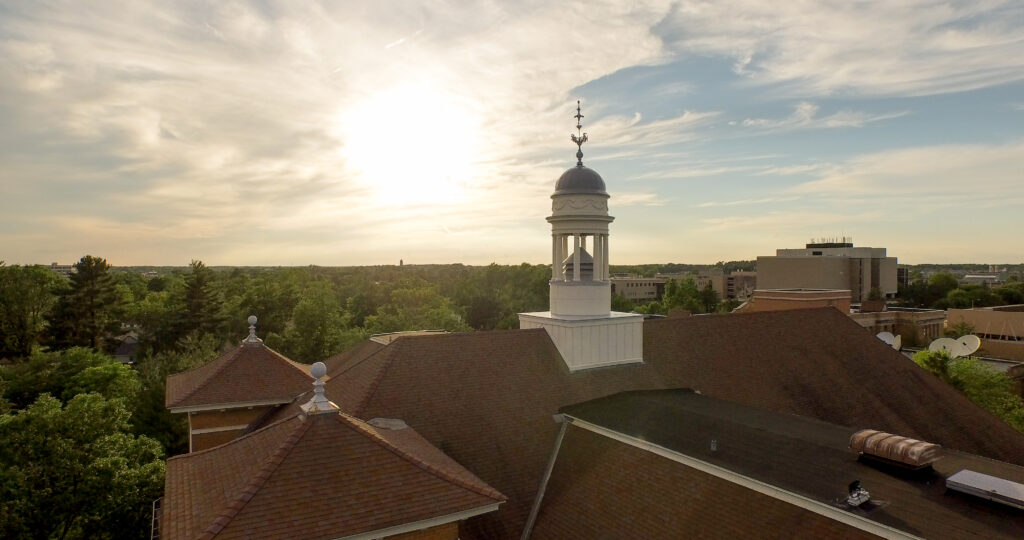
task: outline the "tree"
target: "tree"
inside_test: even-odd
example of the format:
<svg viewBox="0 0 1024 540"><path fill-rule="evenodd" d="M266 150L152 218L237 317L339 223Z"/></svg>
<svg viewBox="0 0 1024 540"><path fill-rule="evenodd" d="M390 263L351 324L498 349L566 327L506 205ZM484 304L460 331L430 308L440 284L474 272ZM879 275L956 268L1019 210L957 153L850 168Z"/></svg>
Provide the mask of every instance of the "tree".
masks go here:
<svg viewBox="0 0 1024 540"><path fill-rule="evenodd" d="M188 427L186 415L170 413L165 404L166 380L169 375L200 366L216 358L218 351L218 340L212 336L200 338L193 336L180 340L175 351L168 351L142 357L135 367L141 382L141 389L135 402L131 421L134 433L147 436L158 441L169 455L173 455L188 452Z"/></svg>
<svg viewBox="0 0 1024 540"><path fill-rule="evenodd" d="M0 379L5 381L5 398L11 401L16 408L24 408L36 400L39 395L46 393L56 397L72 397L79 392L97 392L108 398L122 398L129 402L134 396L133 392L138 390L138 382L134 371L118 362L111 357L87 348L77 347L62 351L44 352L37 351L23 363L0 367Z"/></svg>
<svg viewBox="0 0 1024 540"><path fill-rule="evenodd" d="M975 330L975 327L966 321L961 321L950 326L945 331L945 336L956 339L966 335L973 334Z"/></svg>
<svg viewBox="0 0 1024 540"><path fill-rule="evenodd" d="M717 311L720 300L718 293L714 291L710 281L704 288L700 290L699 295L700 302L705 313L712 313Z"/></svg>
<svg viewBox="0 0 1024 540"><path fill-rule="evenodd" d="M408 282L391 291L390 300L387 304L380 306L375 314L366 318L366 330L372 333L378 333L413 330L432 329L441 329L451 331L466 331L470 329L451 300L441 295L436 286L421 281L419 282Z"/></svg>
<svg viewBox="0 0 1024 540"><path fill-rule="evenodd" d="M0 535L7 538L24 537L49 538L104 538L143 537L148 532L151 502L161 495L165 468L160 444L146 437L136 437L127 433L129 413L120 400L107 400L97 393L76 395L64 408L59 400L45 394L29 407L12 415L0 416Z"/></svg>
<svg viewBox="0 0 1024 540"><path fill-rule="evenodd" d="M75 271L71 275L69 288L62 291L50 319L50 346L55 349L65 349L76 346L84 346L99 350L111 350L112 337L120 328L120 299L109 271L110 267L104 259L86 255L74 267Z"/></svg>
<svg viewBox="0 0 1024 540"><path fill-rule="evenodd" d="M366 334L360 329L352 327L349 316L343 312L329 285L324 282L318 282L308 288L294 310L292 323L286 331L281 347L283 352L292 359L305 363L320 361L366 338Z"/></svg>
<svg viewBox="0 0 1024 540"><path fill-rule="evenodd" d="M693 278L689 277L681 281L670 279L666 284L665 292L662 300L663 308L667 311L678 309L686 310L692 313L700 313L704 311L704 302L702 301L700 292Z"/></svg>
<svg viewBox="0 0 1024 540"><path fill-rule="evenodd" d="M193 260L190 265L190 272L186 275L177 324L177 334L179 338L194 332L201 336L209 334L218 335L224 322L223 311L223 301L213 288L213 273L201 261Z"/></svg>
<svg viewBox="0 0 1024 540"><path fill-rule="evenodd" d="M63 284L62 280L57 274L46 268L37 266L14 266L8 267L0 263L0 358L24 358L29 356L44 330L45 320L56 300L55 291Z"/></svg>
<svg viewBox="0 0 1024 540"><path fill-rule="evenodd" d="M1019 431L1024 432L1024 402L1014 391L1014 382L1003 373L992 370L974 358L953 358L945 351L929 351L925 350L914 355L914 361L923 368L932 373L961 392L973 402L1009 424Z"/></svg>

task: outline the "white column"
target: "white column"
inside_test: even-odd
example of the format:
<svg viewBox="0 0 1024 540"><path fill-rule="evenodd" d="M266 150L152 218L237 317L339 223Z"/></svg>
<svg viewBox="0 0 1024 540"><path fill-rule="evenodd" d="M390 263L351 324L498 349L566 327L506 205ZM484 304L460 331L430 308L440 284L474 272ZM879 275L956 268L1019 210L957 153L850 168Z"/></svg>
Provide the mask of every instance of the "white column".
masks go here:
<svg viewBox="0 0 1024 540"><path fill-rule="evenodd" d="M573 234L574 242L573 265L573 281L580 282L580 246L581 248L580 235L578 234Z"/></svg>
<svg viewBox="0 0 1024 540"><path fill-rule="evenodd" d="M601 239L601 242L603 246L601 249L601 255L604 260L604 276L611 276L611 270L609 262L608 253L608 235L604 235Z"/></svg>
<svg viewBox="0 0 1024 540"><path fill-rule="evenodd" d="M603 274L603 261L602 257L603 247L602 235L594 235L593 247L594 251L593 255L594 259L594 281L602 281L603 279L602 272Z"/></svg>
<svg viewBox="0 0 1024 540"><path fill-rule="evenodd" d="M568 251L569 247L569 236L565 234L561 234L561 244L560 259L559 263L560 267L560 276L563 281L567 280L562 263L569 255Z"/></svg>
<svg viewBox="0 0 1024 540"><path fill-rule="evenodd" d="M560 263L558 256L559 240L556 234L552 233L552 275L551 279L554 280L558 278Z"/></svg>

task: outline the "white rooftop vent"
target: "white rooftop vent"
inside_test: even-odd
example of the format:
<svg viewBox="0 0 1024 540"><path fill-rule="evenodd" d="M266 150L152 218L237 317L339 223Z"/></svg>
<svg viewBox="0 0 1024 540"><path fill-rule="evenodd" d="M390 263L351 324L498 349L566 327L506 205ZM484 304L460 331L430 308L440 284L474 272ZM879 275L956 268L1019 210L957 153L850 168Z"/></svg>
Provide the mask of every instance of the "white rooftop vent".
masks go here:
<svg viewBox="0 0 1024 540"><path fill-rule="evenodd" d="M1024 509L1024 484L1019 483L969 470L962 470L947 478L946 483L947 488L964 493L973 495L1018 508Z"/></svg>

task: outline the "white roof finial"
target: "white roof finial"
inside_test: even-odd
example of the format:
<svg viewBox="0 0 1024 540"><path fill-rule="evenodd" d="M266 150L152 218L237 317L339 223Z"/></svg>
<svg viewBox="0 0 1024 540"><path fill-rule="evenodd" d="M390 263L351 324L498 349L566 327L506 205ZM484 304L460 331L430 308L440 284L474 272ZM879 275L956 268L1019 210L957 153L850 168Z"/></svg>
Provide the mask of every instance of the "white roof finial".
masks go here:
<svg viewBox="0 0 1024 540"><path fill-rule="evenodd" d="M314 394L312 398L301 407L306 414L321 414L326 413L335 412L340 408L325 397L323 378L327 371L326 365L322 362L316 362L311 367L310 373L315 379L313 383L314 389Z"/></svg>
<svg viewBox="0 0 1024 540"><path fill-rule="evenodd" d="M248 318L249 330L249 334L247 338L242 342L247 345L254 346L261 344L262 340L256 336L256 329L257 317L254 315L250 315Z"/></svg>

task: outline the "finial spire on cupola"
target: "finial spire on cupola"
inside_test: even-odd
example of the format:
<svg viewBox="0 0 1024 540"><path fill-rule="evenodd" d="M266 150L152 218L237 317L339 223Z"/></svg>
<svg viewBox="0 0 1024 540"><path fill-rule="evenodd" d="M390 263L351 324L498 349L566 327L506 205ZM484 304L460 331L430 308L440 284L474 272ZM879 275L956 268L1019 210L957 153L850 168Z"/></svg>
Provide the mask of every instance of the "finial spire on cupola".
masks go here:
<svg viewBox="0 0 1024 540"><path fill-rule="evenodd" d="M583 155L582 150L582 145L589 140L587 134L582 132L582 120L585 116L581 114L580 100L577 100L577 114L574 116L577 120L577 126L578 133L570 135L572 142L578 146L578 150L576 154L578 160L577 167L583 167L582 160Z"/></svg>
<svg viewBox="0 0 1024 540"><path fill-rule="evenodd" d="M310 373L315 379L313 383L314 391L314 395L308 402L301 406L302 410L308 415L329 413L338 411L339 407L328 399L325 394L323 378L326 374L327 368L323 362L316 362L311 367Z"/></svg>
<svg viewBox="0 0 1024 540"><path fill-rule="evenodd" d="M257 346L261 344L262 340L256 336L256 324L258 319L255 315L251 315L248 317L249 331L249 335L243 340L243 344L250 346Z"/></svg>

